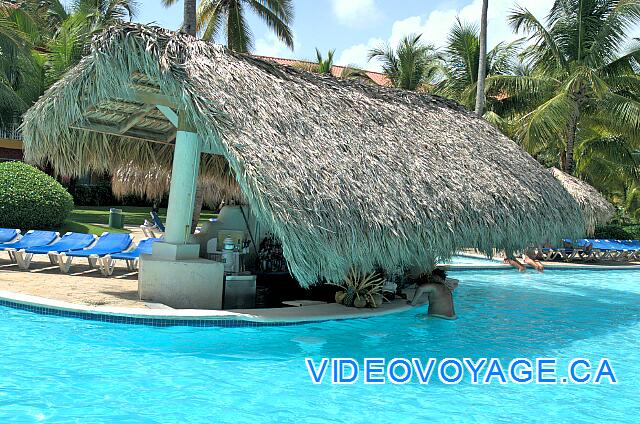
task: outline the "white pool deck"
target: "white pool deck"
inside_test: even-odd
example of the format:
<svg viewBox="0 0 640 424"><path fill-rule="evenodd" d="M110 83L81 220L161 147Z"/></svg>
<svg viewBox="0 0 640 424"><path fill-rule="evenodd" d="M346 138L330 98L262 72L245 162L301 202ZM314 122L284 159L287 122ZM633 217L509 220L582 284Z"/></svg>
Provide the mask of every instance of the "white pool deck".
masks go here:
<svg viewBox="0 0 640 424"><path fill-rule="evenodd" d="M169 320L236 320L264 323L288 323L365 318L402 312L412 308L403 298L387 303L376 309L347 307L333 303L320 304L297 307L270 308L235 310L211 310L173 309L161 304L148 303L138 300L136 291L137 281L135 273L124 273L114 278L103 278L92 274L96 272L81 266L74 275L61 275L49 265L36 266L29 272L22 272L5 263L0 269L0 300L31 306L55 309L62 311L100 315L115 315L123 317L145 318ZM544 262L546 269L590 269L595 270L640 269L640 264L591 264ZM495 263L443 265L456 270L508 269L512 268L496 259ZM484 258L483 256L464 253L467 257Z"/></svg>
<svg viewBox="0 0 640 424"><path fill-rule="evenodd" d="M398 299L382 305L376 309L348 307L334 303L330 303L298 307L226 310L209 310L175 309L149 304L149 309L102 306L88 306L14 292L0 291L0 299L21 304L55 309L64 311L102 315L117 315L126 317L177 320L222 320L226 319L248 321L264 323L279 323L306 322L375 317L405 311L413 308L403 299Z"/></svg>

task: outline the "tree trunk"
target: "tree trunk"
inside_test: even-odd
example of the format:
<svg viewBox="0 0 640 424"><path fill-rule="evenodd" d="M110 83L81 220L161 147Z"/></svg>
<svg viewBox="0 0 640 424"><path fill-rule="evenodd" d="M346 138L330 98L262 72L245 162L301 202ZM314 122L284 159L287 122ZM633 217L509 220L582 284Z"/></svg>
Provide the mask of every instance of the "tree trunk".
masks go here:
<svg viewBox="0 0 640 424"><path fill-rule="evenodd" d="M198 224L203 204L204 196L204 191L202 186L198 183L195 195L194 207L193 211L191 231L194 233Z"/></svg>
<svg viewBox="0 0 640 424"><path fill-rule="evenodd" d="M184 0L184 19L183 23L182 32L196 37L196 0Z"/></svg>
<svg viewBox="0 0 640 424"><path fill-rule="evenodd" d="M577 125L579 115L577 111L570 119L569 124L567 131L566 150L564 163L564 167L563 171L568 174L572 174L574 165L574 144L576 135Z"/></svg>
<svg viewBox="0 0 640 424"><path fill-rule="evenodd" d="M487 63L486 65L487 49L487 22L488 0L483 0L481 16L480 39L479 38L480 46L477 82L475 112L478 116L482 116L485 108L485 82Z"/></svg>
<svg viewBox="0 0 640 424"><path fill-rule="evenodd" d="M196 0L184 0L184 11L182 32L195 37L196 35ZM201 185L198 183L196 188L194 205L192 219L191 232L195 232L199 219L203 202L203 191Z"/></svg>

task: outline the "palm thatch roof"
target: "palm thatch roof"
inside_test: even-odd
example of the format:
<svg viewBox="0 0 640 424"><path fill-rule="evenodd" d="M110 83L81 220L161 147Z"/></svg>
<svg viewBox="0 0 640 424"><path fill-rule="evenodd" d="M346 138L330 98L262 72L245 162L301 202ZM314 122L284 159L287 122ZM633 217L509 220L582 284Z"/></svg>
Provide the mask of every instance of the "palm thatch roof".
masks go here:
<svg viewBox="0 0 640 424"><path fill-rule="evenodd" d="M77 175L90 170L116 170L131 163L142 170L168 169L175 136L175 110L183 110L189 125L196 128L209 154L203 154L202 175L225 184L231 174L255 215L280 238L292 272L304 286L321 278L339 282L352 266L366 270L378 266L390 271L411 265L426 270L464 246L490 252L493 248L515 250L533 243L580 235L584 229L579 207L552 175L491 125L455 103L438 97L376 86L314 74L228 51L224 47L156 27L129 24L110 28L94 40L90 55L58 82L27 112L24 122L25 154L31 162L49 161L59 173Z"/></svg>
<svg viewBox="0 0 640 424"><path fill-rule="evenodd" d="M112 175L112 190L115 196L121 198L127 195L136 195L152 201L159 201L168 195L170 189L171 169L160 167L152 169L143 169L132 162L110 171ZM232 174L224 171L220 176L212 177L210 172L201 171L201 176L199 180L199 186L202 191L204 203L213 208L219 206L222 201L242 201L242 194ZM224 161L224 157L208 155L203 159L215 161ZM205 162L204 167L211 166L211 163Z"/></svg>
<svg viewBox="0 0 640 424"><path fill-rule="evenodd" d="M613 217L615 213L615 207L596 189L584 181L570 175L554 167L550 169L551 173L563 186L579 205L585 222L587 235L592 235L597 227L607 224Z"/></svg>

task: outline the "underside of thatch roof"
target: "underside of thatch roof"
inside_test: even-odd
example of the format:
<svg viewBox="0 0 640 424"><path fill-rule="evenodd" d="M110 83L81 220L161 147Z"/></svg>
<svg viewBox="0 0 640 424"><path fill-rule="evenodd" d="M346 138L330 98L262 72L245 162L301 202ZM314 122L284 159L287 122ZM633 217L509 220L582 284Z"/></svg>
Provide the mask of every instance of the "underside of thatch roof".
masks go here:
<svg viewBox="0 0 640 424"><path fill-rule="evenodd" d="M155 27L126 25L109 29L94 40L92 52L39 100L25 116L24 131L26 159L35 162L50 161L59 173L77 175L88 170L113 171L131 164L144 171L169 170L174 139L176 110L182 110L202 138L207 154L203 154L201 178L226 184L231 177L256 215L280 238L292 272L303 285L322 279L340 281L351 266L368 269L378 266L391 271L410 265L427 270L462 247L474 247L490 253L493 248L513 250L535 243L582 234L583 224L578 206L557 181L534 160L492 126L451 101L434 96L362 84L314 74L230 52L223 47Z"/></svg>
<svg viewBox="0 0 640 424"><path fill-rule="evenodd" d="M615 213L615 207L596 189L584 181L570 175L556 168L550 168L551 173L563 186L579 205L585 222L586 232L589 236L593 234L597 226L601 226L607 224L613 217Z"/></svg>
<svg viewBox="0 0 640 424"><path fill-rule="evenodd" d="M166 167L158 167L151 169L141 168L135 164L129 163L112 170L112 190L115 196L121 198L128 195L136 195L152 201L160 201L167 196L170 190L171 170ZM210 172L201 171L201 176L199 180L199 189L202 190L204 204L216 209L223 201L243 202L243 197L232 173L223 170L220 175L212 176ZM228 166L222 156L207 155L203 158L206 162L201 168L220 165L215 162L221 161Z"/></svg>

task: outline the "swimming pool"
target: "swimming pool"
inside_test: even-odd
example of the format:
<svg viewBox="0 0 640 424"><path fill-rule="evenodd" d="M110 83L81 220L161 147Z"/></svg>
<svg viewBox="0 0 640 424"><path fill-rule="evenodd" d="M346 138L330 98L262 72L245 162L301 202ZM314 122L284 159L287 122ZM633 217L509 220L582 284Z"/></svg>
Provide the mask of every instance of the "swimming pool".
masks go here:
<svg viewBox="0 0 640 424"><path fill-rule="evenodd" d="M457 322L423 318L424 307L392 316L285 327L202 328L130 326L39 315L0 307L0 423L10 418L18 422L157 422L369 422L496 422L635 422L638 415L640 380L640 271L555 271L519 274L512 270L456 271L450 274L462 281L456 296ZM542 356L599 358L610 357L620 383L616 385L473 385L466 383L449 386L436 382L426 385L311 385L304 357L367 357L500 357L506 360L519 356L533 358Z"/></svg>

